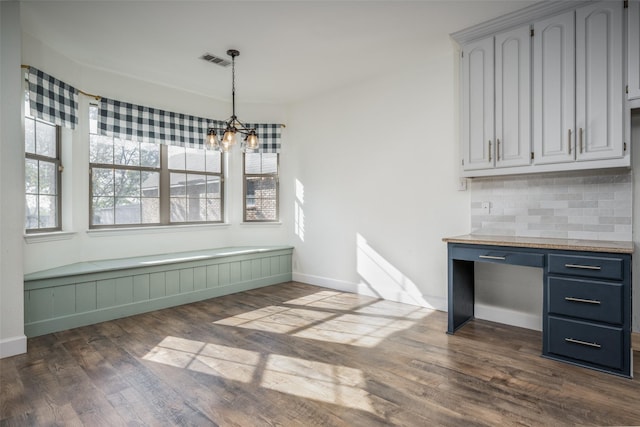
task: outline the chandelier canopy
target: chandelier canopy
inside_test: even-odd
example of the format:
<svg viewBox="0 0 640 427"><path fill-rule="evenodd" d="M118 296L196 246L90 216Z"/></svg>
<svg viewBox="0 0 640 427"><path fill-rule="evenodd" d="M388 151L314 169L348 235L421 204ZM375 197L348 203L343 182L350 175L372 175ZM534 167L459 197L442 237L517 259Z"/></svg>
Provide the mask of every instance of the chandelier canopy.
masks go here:
<svg viewBox="0 0 640 427"><path fill-rule="evenodd" d="M220 140L218 136L218 129L212 127L208 129L206 139L206 148L217 150L224 152L228 152L237 142L237 134L245 135L242 146L244 151L251 151L256 150L259 146L259 140L255 129L246 127L236 116L235 105L235 58L240 54L238 50L230 49L226 52L232 59L232 115L226 122L224 131Z"/></svg>

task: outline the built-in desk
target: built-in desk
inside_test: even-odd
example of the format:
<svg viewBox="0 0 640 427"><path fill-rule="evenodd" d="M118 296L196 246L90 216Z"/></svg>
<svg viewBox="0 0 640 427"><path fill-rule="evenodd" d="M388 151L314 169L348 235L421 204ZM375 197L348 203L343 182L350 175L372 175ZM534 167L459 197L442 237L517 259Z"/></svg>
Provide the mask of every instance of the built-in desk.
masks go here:
<svg viewBox="0 0 640 427"><path fill-rule="evenodd" d="M443 239L448 245L448 333L452 334L474 317L474 266L476 262L518 265L542 268L544 273L543 300L543 343L542 356L549 358L627 377L632 377L631 330L631 258L634 246L632 242L619 242L492 236L465 235Z"/></svg>

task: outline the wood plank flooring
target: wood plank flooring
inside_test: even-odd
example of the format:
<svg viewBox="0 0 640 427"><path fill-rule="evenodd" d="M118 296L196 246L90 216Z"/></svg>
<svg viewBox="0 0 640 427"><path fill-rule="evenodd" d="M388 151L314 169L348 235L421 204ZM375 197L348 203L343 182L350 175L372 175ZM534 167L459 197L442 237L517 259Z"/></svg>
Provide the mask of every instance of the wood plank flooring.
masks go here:
<svg viewBox="0 0 640 427"><path fill-rule="evenodd" d="M446 335L446 313L292 282L30 339L27 354L0 360L0 426L44 425L129 426L340 426L525 425L532 426L585 425L640 425L640 379L630 380L541 358L541 333L483 321L472 321L453 336ZM636 378L640 378L638 352L635 353Z"/></svg>

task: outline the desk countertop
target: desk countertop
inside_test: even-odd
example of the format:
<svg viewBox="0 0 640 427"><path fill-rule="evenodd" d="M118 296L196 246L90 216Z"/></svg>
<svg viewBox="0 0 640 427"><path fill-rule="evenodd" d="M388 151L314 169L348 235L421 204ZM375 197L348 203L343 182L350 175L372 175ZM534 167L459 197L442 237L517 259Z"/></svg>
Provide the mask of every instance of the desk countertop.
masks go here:
<svg viewBox="0 0 640 427"><path fill-rule="evenodd" d="M460 236L450 237L443 238L443 241L449 243L458 243L518 247L584 251L595 252L621 253L630 254L634 253L634 242L630 241L606 241L550 238L525 237L505 236L489 236L469 234Z"/></svg>

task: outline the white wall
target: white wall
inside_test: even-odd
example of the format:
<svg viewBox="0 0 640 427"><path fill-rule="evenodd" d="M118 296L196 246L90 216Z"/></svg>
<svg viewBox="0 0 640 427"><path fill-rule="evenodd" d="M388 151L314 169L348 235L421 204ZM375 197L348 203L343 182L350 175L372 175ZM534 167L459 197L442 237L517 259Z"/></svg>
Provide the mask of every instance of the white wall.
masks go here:
<svg viewBox="0 0 640 427"><path fill-rule="evenodd" d="M73 233L49 238L30 237L24 240L24 266L25 274L66 264L97 259L105 259L229 246L263 244L286 244L288 237L284 225L242 224L242 201L241 154L238 146L228 159L226 211L228 225L191 226L163 229L88 231L88 146L88 131L87 124L88 106L92 98L80 95L80 122L76 130L63 130L63 146L65 170L63 174L63 229ZM225 119L231 114L230 104L195 94L153 84L128 77L84 66L73 61L27 34L23 35L22 62L40 69L86 92L142 105L206 117ZM285 109L281 106L263 105L249 105L238 103L237 110L245 121L286 123ZM287 181L286 167L283 167L282 180ZM283 212L282 222L287 223L287 212ZM287 139L285 129L284 146ZM286 158L286 147L282 156ZM283 193L289 188L284 186Z"/></svg>
<svg viewBox="0 0 640 427"><path fill-rule="evenodd" d="M0 342L0 358L26 352L26 341L23 324L23 264L22 241L24 198L24 156L22 130L17 124L21 123L21 84L20 61L21 38L19 2L0 2L0 154Z"/></svg>
<svg viewBox="0 0 640 427"><path fill-rule="evenodd" d="M433 43L428 51L416 52L417 60L410 64L400 62L397 72L359 83L292 106L290 116L292 126L289 133L294 178L297 186L296 199L288 208L294 211L294 279L309 283L382 296L386 298L446 309L447 271L446 245L441 241L442 237L467 233L469 229L469 193L457 191L458 175L458 152L456 111L457 59L449 39L445 36Z"/></svg>

